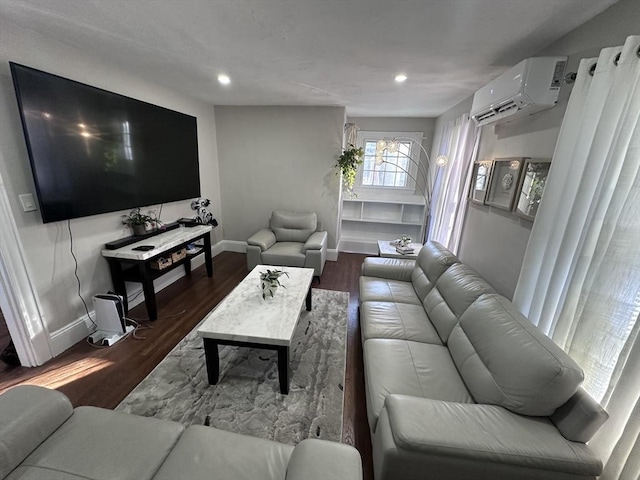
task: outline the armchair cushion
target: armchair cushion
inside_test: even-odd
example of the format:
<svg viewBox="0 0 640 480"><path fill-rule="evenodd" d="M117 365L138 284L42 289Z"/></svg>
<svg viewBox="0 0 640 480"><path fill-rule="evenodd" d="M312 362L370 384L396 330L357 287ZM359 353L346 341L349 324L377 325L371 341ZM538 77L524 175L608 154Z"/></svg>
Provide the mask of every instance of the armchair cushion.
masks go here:
<svg viewBox="0 0 640 480"><path fill-rule="evenodd" d="M304 267L306 257L302 250L304 244L297 242L277 242L267 250L262 252L262 262L265 264L279 266L283 265L295 267Z"/></svg>
<svg viewBox="0 0 640 480"><path fill-rule="evenodd" d="M305 252L308 250L320 250L326 247L327 243L327 231L321 232L315 232L311 234L302 248L302 251Z"/></svg>
<svg viewBox="0 0 640 480"><path fill-rule="evenodd" d="M304 213L280 210L274 210L270 220L270 228L275 235L277 242L306 242L310 235L316 231L317 225L317 217L315 213Z"/></svg>
<svg viewBox="0 0 640 480"><path fill-rule="evenodd" d="M262 229L250 237L247 241L248 245L259 246L262 252L268 249L276 243L276 239L275 235L271 230L267 229Z"/></svg>

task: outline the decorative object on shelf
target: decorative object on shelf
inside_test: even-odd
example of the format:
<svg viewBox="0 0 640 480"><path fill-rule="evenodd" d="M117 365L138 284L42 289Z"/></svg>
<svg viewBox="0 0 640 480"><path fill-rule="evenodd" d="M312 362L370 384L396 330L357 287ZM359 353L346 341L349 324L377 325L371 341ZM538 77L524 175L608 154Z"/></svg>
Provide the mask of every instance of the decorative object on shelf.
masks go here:
<svg viewBox="0 0 640 480"><path fill-rule="evenodd" d="M521 169L526 158L503 158L501 159L496 159L493 163L485 201L486 204L498 208L510 211L513 209L517 188L514 187L519 183Z"/></svg>
<svg viewBox="0 0 640 480"><path fill-rule="evenodd" d="M143 235L147 232L147 228L150 226L154 229L163 223L160 220L156 218L155 212L150 211L148 215L140 212L140 208L136 208L130 212L129 215L123 216L123 224L132 228L134 235Z"/></svg>
<svg viewBox="0 0 640 480"><path fill-rule="evenodd" d="M425 206L423 224L425 238L428 233L429 227L431 199L434 185L431 176L430 156L422 144L422 143L411 137L395 137L390 139L382 138L376 144L376 150L375 165L387 164L387 169L391 168L404 173L414 181L417 190L419 190L425 200ZM415 165L418 173L417 178L408 170L395 163L388 162L385 158L385 151L389 153L402 155ZM419 147L417 160L410 154L415 150L411 148L408 155L401 150L401 143L409 142ZM439 155L436 160L436 168L445 168L448 164L448 157L444 155ZM426 160L426 164L420 160L420 151L424 154Z"/></svg>
<svg viewBox="0 0 640 480"><path fill-rule="evenodd" d="M353 144L349 144L348 148L344 149L342 154L338 158L337 162L335 166L338 170L337 174L342 174L342 181L345 191L353 198L357 196L353 190L353 187L355 183L357 167L363 163L364 150L360 147L356 148Z"/></svg>
<svg viewBox="0 0 640 480"><path fill-rule="evenodd" d="M289 276L288 273L282 270L273 270L267 269L266 272L260 272L260 278L261 282L260 286L262 294L262 298L266 300L267 296L272 297L273 298L278 286L283 286L283 288L287 288L281 284L279 279L282 275Z"/></svg>
<svg viewBox="0 0 640 480"><path fill-rule="evenodd" d="M409 235L405 234L402 234L400 238L390 242L391 245L396 246L400 246L404 247L411 243L412 239Z"/></svg>
<svg viewBox="0 0 640 480"><path fill-rule="evenodd" d="M472 174L472 181L469 198L473 203L484 204L489 183L491 167L493 162L491 160L475 161Z"/></svg>
<svg viewBox="0 0 640 480"><path fill-rule="evenodd" d="M530 220L534 220L544 191L550 167L551 159L527 159L524 164L523 172L518 192L516 204L516 213L523 218Z"/></svg>
<svg viewBox="0 0 640 480"><path fill-rule="evenodd" d="M218 226L218 222L213 216L211 212L207 208L210 204L210 200L206 198L200 198L192 201L191 204L191 209L196 211L196 215L194 216L194 220L199 224L206 225L210 225L214 227Z"/></svg>
<svg viewBox="0 0 640 480"><path fill-rule="evenodd" d="M399 245L397 246L396 247L396 251L399 253L404 255L413 253L414 252L414 248L407 245Z"/></svg>

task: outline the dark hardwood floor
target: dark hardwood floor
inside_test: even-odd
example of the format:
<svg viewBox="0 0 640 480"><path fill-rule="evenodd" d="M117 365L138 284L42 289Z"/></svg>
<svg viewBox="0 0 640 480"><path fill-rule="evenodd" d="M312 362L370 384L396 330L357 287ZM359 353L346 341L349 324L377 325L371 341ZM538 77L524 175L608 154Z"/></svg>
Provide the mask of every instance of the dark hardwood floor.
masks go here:
<svg viewBox="0 0 640 480"><path fill-rule="evenodd" d="M137 340L131 337L109 348L96 348L82 341L46 364L37 368L11 367L0 362L0 392L19 384L35 384L59 390L69 397L74 406L89 405L114 409L126 396L208 312L220 302L247 274L245 254L225 252L214 258L214 276L208 279L203 266L193 270L192 275L181 279L157 294L159 319L154 322L142 321L142 325L149 328L140 329L137 334L145 340ZM358 309L358 280L364 255L341 253L337 262L327 262L320 283L314 283L313 288L343 291L350 293L347 330L347 351L343 422L343 442L355 446L362 455L365 480L373 479L371 453L371 443L366 415L362 353ZM136 319L147 319L143 304L129 311L129 316Z"/></svg>

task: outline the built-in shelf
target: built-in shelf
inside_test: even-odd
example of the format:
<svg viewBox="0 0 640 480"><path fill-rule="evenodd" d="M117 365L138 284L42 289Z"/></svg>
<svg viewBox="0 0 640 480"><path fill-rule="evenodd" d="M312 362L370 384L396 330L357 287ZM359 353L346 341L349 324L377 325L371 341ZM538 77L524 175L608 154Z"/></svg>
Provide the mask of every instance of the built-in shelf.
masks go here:
<svg viewBox="0 0 640 480"><path fill-rule="evenodd" d="M381 199L363 198L343 199L342 206L340 251L376 254L378 240L392 240L399 237L403 234L407 234L416 239L424 238L423 225L425 210L425 203L423 198L408 195L406 199Z"/></svg>

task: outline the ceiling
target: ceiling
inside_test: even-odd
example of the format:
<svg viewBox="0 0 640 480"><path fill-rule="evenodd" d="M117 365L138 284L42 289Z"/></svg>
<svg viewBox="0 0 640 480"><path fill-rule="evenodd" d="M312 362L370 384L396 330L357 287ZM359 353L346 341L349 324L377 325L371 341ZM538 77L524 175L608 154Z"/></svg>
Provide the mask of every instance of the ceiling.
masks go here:
<svg viewBox="0 0 640 480"><path fill-rule="evenodd" d="M146 79L216 105L346 105L349 116L387 116L432 117L440 115L521 59L527 58L607 8L618 0L208 0L0 0L0 18L80 48L87 54ZM216 80L220 72L229 75L232 83L224 87ZM394 82L395 75L402 72L409 78L402 85Z"/></svg>

